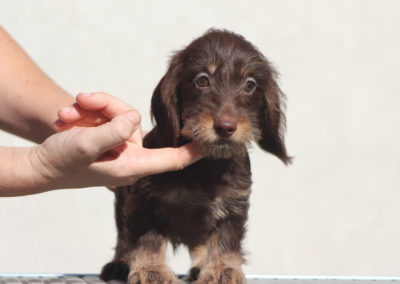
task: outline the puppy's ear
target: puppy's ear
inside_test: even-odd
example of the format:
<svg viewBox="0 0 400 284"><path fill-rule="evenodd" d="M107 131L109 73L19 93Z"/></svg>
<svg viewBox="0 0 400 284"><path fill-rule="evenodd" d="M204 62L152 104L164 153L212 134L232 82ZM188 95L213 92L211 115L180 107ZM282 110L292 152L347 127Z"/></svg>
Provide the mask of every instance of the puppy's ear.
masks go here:
<svg viewBox="0 0 400 284"><path fill-rule="evenodd" d="M153 93L151 105L151 111L152 119L155 119L156 123L156 128L161 140L163 140L158 143L162 143L161 147L178 147L180 131L180 119L178 102L179 82L179 76L181 69L179 54L176 54L171 61L167 72L160 81Z"/></svg>
<svg viewBox="0 0 400 284"><path fill-rule="evenodd" d="M284 101L285 97L283 93L280 89L276 81L277 73L266 61L265 66L268 76L262 100L262 104L260 116L260 124L261 136L258 142L259 146L264 150L267 151L276 156L286 164L290 164L292 159L287 154L284 138L284 134L286 127L286 121L284 113Z"/></svg>

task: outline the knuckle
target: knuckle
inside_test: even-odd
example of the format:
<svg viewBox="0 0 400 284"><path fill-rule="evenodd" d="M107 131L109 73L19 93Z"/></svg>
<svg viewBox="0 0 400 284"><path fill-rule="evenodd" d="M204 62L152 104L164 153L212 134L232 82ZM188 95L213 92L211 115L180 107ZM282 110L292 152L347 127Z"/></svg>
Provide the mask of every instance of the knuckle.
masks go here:
<svg viewBox="0 0 400 284"><path fill-rule="evenodd" d="M76 145L76 150L80 156L88 157L92 157L95 153L94 154L95 150L94 147L85 139L81 139Z"/></svg>
<svg viewBox="0 0 400 284"><path fill-rule="evenodd" d="M88 137L86 129L76 129L72 138L71 144L74 145L75 149L77 153L80 157L92 157L96 155L97 154L96 149L93 144L92 142L93 142L90 135Z"/></svg>
<svg viewBox="0 0 400 284"><path fill-rule="evenodd" d="M126 121L120 119L118 120L113 121L112 126L112 135L114 135L114 137L122 142L128 140L131 135L130 126Z"/></svg>

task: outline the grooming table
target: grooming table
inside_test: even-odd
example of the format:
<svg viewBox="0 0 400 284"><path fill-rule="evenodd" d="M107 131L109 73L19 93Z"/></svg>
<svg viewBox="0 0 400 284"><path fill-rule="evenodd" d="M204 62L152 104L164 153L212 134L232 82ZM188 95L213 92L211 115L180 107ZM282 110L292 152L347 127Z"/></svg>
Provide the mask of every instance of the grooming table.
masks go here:
<svg viewBox="0 0 400 284"><path fill-rule="evenodd" d="M252 284L396 284L400 284L400 277L385 277L363 276L301 276L279 275L247 275L247 283ZM0 274L0 284L105 284L105 282L98 278L98 275L94 274ZM125 282L117 281L108 281L109 284L125 284Z"/></svg>

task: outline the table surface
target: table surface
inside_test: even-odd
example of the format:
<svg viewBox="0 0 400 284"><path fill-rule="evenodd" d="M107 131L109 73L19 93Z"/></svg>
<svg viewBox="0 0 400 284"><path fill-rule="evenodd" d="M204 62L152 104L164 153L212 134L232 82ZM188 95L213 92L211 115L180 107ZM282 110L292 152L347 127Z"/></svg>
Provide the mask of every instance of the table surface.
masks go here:
<svg viewBox="0 0 400 284"><path fill-rule="evenodd" d="M247 275L247 283L252 284L332 284L395 284L400 283L400 277L364 276L325 276L303 275L299 276L291 275ZM96 274L16 274L0 274L0 284L101 284L106 282L101 281ZM110 281L109 284L125 284L125 282L117 281ZM181 283L185 283L182 280Z"/></svg>

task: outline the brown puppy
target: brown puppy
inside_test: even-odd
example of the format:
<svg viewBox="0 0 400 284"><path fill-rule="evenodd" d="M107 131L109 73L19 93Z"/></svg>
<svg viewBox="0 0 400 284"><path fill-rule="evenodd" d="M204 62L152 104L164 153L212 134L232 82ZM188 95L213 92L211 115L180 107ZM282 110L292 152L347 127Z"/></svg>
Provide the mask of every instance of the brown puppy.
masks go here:
<svg viewBox="0 0 400 284"><path fill-rule="evenodd" d="M118 231L118 240L114 260L103 268L101 276L104 280L116 279L126 280L130 283L176 283L177 278L164 262L167 240L175 247L184 243L188 248L193 262L186 279L198 283L246 283L241 267L244 260L241 243L245 233L251 183L251 173L247 147L253 140L264 150L276 156L286 164L290 162L285 146L283 135L285 124L283 109L283 95L276 82L276 73L267 60L253 45L241 36L227 31L211 30L173 56L166 74L155 89L152 99L152 111L156 124L144 140L144 146L150 148L175 147L191 141L199 144L207 157L180 171L170 172L146 177L129 186L116 189L116 219Z"/></svg>

